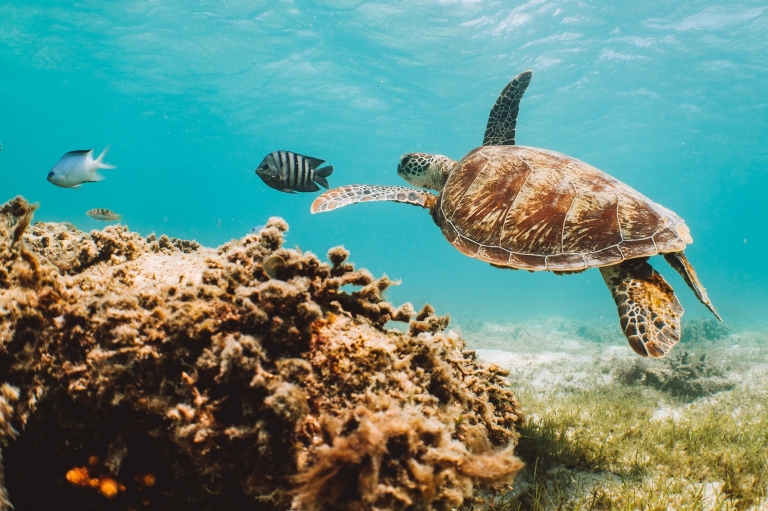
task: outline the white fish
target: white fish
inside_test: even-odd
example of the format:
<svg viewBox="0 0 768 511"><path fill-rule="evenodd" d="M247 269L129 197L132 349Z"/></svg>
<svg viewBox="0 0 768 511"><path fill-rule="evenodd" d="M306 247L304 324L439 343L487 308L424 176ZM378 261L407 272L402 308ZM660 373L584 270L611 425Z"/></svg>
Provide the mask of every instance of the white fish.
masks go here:
<svg viewBox="0 0 768 511"><path fill-rule="evenodd" d="M96 170L103 169L113 169L117 167L104 163L104 159L110 147L108 145L102 152L97 159L93 160L93 150L80 150L68 152L56 163L48 174L47 180L53 184L62 187L73 188L77 187L86 182L98 182L105 178Z"/></svg>

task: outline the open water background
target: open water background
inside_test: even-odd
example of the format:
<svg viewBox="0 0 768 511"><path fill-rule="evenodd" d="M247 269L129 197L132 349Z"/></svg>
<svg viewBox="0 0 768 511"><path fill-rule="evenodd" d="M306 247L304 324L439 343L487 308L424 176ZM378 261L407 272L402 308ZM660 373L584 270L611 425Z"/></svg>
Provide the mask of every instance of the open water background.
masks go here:
<svg viewBox="0 0 768 511"><path fill-rule="evenodd" d="M506 82L526 68L536 72L520 108L517 143L564 152L604 170L685 218L696 242L686 251L725 320L735 324L766 323L768 302L768 5L765 1L601 2L555 0L507 1L246 1L134 0L56 2L37 0L4 0L0 12L0 202L19 194L41 203L36 220L71 222L84 230L103 227L83 213L98 206L120 212L132 230L190 238L215 247L277 214L291 223L288 244L323 255L329 247L344 244L356 264L404 281L389 293L393 301L431 302L440 312L481 321L508 321L552 316L617 323L615 306L596 269L572 276L498 270L464 256L448 244L424 210L393 203L364 204L321 215L308 214L315 194L287 195L266 187L253 171L266 153L281 148L325 159L337 169L329 180L333 187L351 183L402 184L395 172L399 155L413 151L440 153L458 159L481 143L489 110ZM50 167L68 150L94 148L96 154L112 143L107 160L119 169L104 172L107 180L75 189L59 189L45 180ZM659 257L651 261L675 287L690 319L708 314L678 276Z"/></svg>

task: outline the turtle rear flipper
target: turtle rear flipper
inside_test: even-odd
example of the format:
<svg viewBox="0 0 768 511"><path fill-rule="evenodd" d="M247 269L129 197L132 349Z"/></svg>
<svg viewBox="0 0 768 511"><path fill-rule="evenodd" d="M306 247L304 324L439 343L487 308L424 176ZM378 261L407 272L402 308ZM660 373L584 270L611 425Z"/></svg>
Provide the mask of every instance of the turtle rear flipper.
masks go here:
<svg viewBox="0 0 768 511"><path fill-rule="evenodd" d="M671 287L658 272L653 269L645 259L632 259L613 266L601 267L600 271L613 297L618 309L622 329L634 351L643 356L664 357L680 340L683 309Z"/></svg>
<svg viewBox="0 0 768 511"><path fill-rule="evenodd" d="M694 269L685 256L683 251L678 252L668 253L662 254L667 261L682 277L694 293L700 302L708 308L715 316L718 320L723 321L708 296L704 287L699 280Z"/></svg>
<svg viewBox="0 0 768 511"><path fill-rule="evenodd" d="M361 202L384 201L390 201L407 203L429 209L436 203L437 197L427 191L418 189L400 186L358 185L347 185L330 190L317 197L311 207L311 214L330 211L349 205Z"/></svg>

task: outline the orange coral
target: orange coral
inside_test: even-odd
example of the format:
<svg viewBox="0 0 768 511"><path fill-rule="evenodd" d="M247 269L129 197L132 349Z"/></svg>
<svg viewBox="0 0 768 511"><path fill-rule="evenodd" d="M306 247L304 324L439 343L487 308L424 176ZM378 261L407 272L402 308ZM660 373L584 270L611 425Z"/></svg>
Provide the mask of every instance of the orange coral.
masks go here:
<svg viewBox="0 0 768 511"><path fill-rule="evenodd" d="M96 477L92 477L91 472L95 467L98 462L98 458L90 457L88 467L76 467L70 470L66 474L66 479L73 486L85 488L95 488L100 494L109 499L113 498L127 489L124 485L119 483L112 477L103 475Z"/></svg>
<svg viewBox="0 0 768 511"><path fill-rule="evenodd" d="M125 491L125 486L116 482L115 480L109 477L103 476L98 479L97 487L99 492L105 497L110 499L114 497L121 491Z"/></svg>
<svg viewBox="0 0 768 511"><path fill-rule="evenodd" d="M153 487L156 483L156 479L155 475L149 472L143 472L136 475L134 479L138 485L139 489L145 488L149 488Z"/></svg>
<svg viewBox="0 0 768 511"><path fill-rule="evenodd" d="M66 473L66 478L68 482L74 486L83 487L91 487L90 481L91 479L87 467L77 467L70 470Z"/></svg>

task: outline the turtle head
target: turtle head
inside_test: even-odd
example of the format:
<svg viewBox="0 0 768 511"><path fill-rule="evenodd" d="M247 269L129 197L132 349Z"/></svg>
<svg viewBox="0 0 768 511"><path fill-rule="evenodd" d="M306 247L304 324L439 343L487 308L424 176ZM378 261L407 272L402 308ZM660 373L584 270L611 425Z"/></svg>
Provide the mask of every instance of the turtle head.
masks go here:
<svg viewBox="0 0 768 511"><path fill-rule="evenodd" d="M437 191L441 191L456 163L456 162L442 155L435 155L423 153L408 153L401 156L397 169L398 175L414 186L433 190Z"/></svg>

